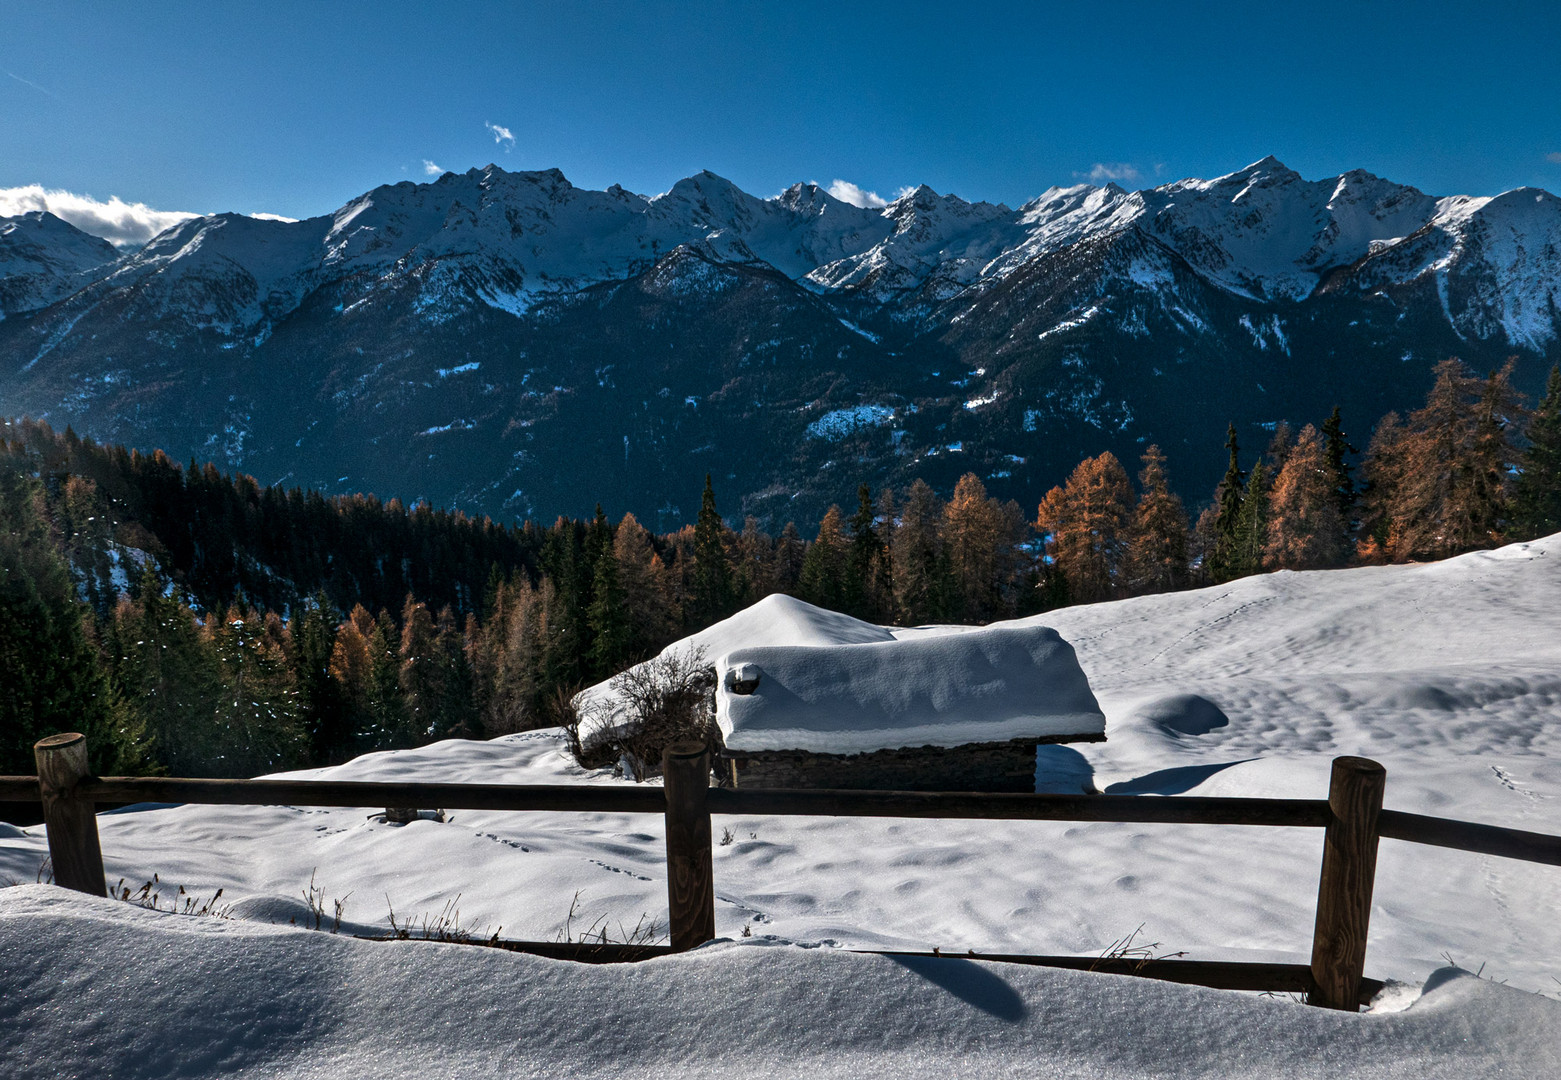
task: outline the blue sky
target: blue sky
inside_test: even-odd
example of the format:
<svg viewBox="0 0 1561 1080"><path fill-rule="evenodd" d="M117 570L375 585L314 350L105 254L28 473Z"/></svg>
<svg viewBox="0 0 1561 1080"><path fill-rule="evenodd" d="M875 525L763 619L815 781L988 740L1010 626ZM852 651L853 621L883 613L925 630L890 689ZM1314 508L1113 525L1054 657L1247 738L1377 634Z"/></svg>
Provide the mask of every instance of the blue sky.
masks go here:
<svg viewBox="0 0 1561 1080"><path fill-rule="evenodd" d="M0 189L35 184L171 210L320 214L378 183L424 178L428 163L456 171L493 161L509 169L559 167L578 185L655 192L704 167L764 196L798 180L846 180L885 195L915 184L1016 205L1051 185L1114 174L1128 187L1230 171L1269 153L1314 179L1358 166L1437 194L1488 194L1523 184L1561 188L1561 3L1111 4L572 3L446 4L161 3L146 5L4 1L0 23Z"/></svg>

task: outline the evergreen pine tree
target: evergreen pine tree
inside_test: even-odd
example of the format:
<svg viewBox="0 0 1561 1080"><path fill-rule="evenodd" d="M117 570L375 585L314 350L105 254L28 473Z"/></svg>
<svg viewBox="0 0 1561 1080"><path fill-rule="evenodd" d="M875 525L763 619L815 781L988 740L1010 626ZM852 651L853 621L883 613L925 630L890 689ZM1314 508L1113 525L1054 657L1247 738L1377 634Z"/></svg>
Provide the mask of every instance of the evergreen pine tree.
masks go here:
<svg viewBox="0 0 1561 1080"><path fill-rule="evenodd" d="M1513 534L1515 539L1531 539L1561 532L1561 366L1552 366L1545 393L1532 417L1527 434L1529 444L1521 459L1521 471L1515 482L1512 502Z"/></svg>
<svg viewBox="0 0 1561 1080"><path fill-rule="evenodd" d="M216 751L212 739L221 681L215 653L191 609L169 592L150 559L144 565L133 596L120 599L110 623L114 677L121 694L133 705L145 724L154 760L173 775L198 776L207 774Z"/></svg>
<svg viewBox="0 0 1561 1080"><path fill-rule="evenodd" d="M444 605L435 620L435 655L439 665L437 690L438 698L430 732L431 738L472 738L478 734L479 722L476 709L473 674L468 658L466 636L450 605Z"/></svg>
<svg viewBox="0 0 1561 1080"><path fill-rule="evenodd" d="M213 743L209 752L208 771L211 775L241 777L293 767L307 754L307 743L300 719L296 679L283 651L267 629L264 614L237 602L225 609L215 609L207 615L203 629L216 658L220 681L213 721Z"/></svg>
<svg viewBox="0 0 1561 1080"><path fill-rule="evenodd" d="M402 635L389 612L382 608L366 641L370 660L367 711L367 727L358 734L364 749L386 749L411 745L415 739L408 707L400 683L401 660L399 646Z"/></svg>
<svg viewBox="0 0 1561 1080"><path fill-rule="evenodd" d="M445 694L445 673L438 641L438 633L434 618L424 603L418 601L409 593L403 606L399 659L398 681L409 724L401 745L417 745L434 736L443 727L441 712Z"/></svg>
<svg viewBox="0 0 1561 1080"><path fill-rule="evenodd" d="M309 742L309 760L316 766L340 762L350 755L351 729L348 706L339 683L331 675L331 662L335 647L336 630L343 616L322 590L304 604L294 635L300 711Z"/></svg>
<svg viewBox="0 0 1561 1080"><path fill-rule="evenodd" d="M732 569L724 542L725 525L717 511L711 477L707 474L694 534L694 571L691 600L692 614L699 626L707 626L731 613L735 599Z"/></svg>

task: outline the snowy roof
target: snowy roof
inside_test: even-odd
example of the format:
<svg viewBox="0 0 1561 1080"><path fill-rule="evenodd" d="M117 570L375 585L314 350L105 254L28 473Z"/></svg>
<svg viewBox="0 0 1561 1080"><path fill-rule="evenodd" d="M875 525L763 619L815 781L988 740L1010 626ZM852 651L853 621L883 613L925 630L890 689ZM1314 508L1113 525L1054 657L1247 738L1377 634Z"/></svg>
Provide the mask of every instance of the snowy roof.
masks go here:
<svg viewBox="0 0 1561 1080"><path fill-rule="evenodd" d="M729 750L795 750L843 754L916 746L950 746L1024 738L1102 736L1106 722L1071 646L1052 627L1010 625L873 642L755 646L735 649L717 659L717 719Z"/></svg>
<svg viewBox="0 0 1561 1080"><path fill-rule="evenodd" d="M717 716L728 746L735 749L798 749L838 753L924 745L950 746L1025 737L1097 735L1104 732L1104 719L1071 647L1052 628L1023 622L977 628L961 626L883 627L777 593L663 650L663 655L685 656L697 649L718 668ZM612 736L628 719L609 680L586 689L575 699L582 715L581 740L588 747ZM747 664L763 674L753 695L733 695L726 687L726 675L733 664Z"/></svg>

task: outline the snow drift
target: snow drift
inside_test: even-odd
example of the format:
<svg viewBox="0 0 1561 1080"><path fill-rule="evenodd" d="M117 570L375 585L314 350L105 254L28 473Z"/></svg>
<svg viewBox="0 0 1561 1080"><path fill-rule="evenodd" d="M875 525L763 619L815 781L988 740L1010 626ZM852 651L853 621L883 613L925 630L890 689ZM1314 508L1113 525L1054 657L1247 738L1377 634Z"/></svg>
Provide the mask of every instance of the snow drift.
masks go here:
<svg viewBox="0 0 1561 1080"><path fill-rule="evenodd" d="M991 1077L1285 1077L1535 1077L1561 1074L1561 1004L1455 972L1441 971L1404 1010L1354 1016L1280 1001L1105 975L946 959L869 956L811 949L714 943L693 953L630 966L597 967L470 947L408 942L368 942L294 929L158 914L42 886L0 890L0 1055L6 1077L198 1078L611 1077Z"/></svg>

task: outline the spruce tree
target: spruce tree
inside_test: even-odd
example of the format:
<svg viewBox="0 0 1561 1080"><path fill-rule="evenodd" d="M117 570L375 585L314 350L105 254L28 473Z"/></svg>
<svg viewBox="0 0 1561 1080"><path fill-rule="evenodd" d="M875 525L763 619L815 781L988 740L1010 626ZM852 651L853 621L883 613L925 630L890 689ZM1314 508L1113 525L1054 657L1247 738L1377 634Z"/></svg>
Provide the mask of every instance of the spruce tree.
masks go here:
<svg viewBox="0 0 1561 1080"><path fill-rule="evenodd" d="M879 611L875 585L878 565L883 555L882 545L875 525L876 511L869 486L865 483L859 486L857 509L849 520L849 541L843 585L843 610L856 617L871 621L887 618L887 614Z"/></svg>
<svg viewBox="0 0 1561 1080"><path fill-rule="evenodd" d="M591 659L592 673L597 680L614 675L628 665L632 655L633 636L626 594L621 581L616 553L610 541L605 541L597 557L592 601L587 615L592 633Z"/></svg>
<svg viewBox="0 0 1561 1080"><path fill-rule="evenodd" d="M294 635L300 709L309 742L309 760L316 765L331 764L345 759L350 753L351 729L348 708L341 686L331 675L331 661L335 647L336 629L343 617L322 590L304 604Z"/></svg>
<svg viewBox="0 0 1561 1080"><path fill-rule="evenodd" d="M725 526L716 508L711 476L707 474L694 534L694 572L691 597L692 615L700 627L707 626L731 614L735 597L733 575L724 540Z"/></svg>
<svg viewBox="0 0 1561 1080"><path fill-rule="evenodd" d="M237 602L225 609L215 609L205 618L204 633L215 654L220 680L212 728L213 742L207 767L210 775L242 777L294 767L307 754L307 743L300 719L296 682L291 666L266 626L265 614Z"/></svg>
<svg viewBox="0 0 1561 1080"><path fill-rule="evenodd" d="M1561 364L1551 368L1545 393L1532 417L1527 434L1529 444L1521 459L1521 471L1514 484L1512 505L1513 535L1515 539L1531 539L1561 532Z"/></svg>
<svg viewBox="0 0 1561 1080"><path fill-rule="evenodd" d="M441 707L444 703L445 675L434 617L424 604L408 594L402 612L402 632L400 641L398 682L407 712L409 727L400 741L400 745L417 745L434 736L442 727Z"/></svg>
<svg viewBox="0 0 1561 1080"><path fill-rule="evenodd" d="M1242 510L1247 476L1239 466L1239 447L1236 430L1232 421L1229 425L1225 446L1229 456L1227 470L1217 490L1215 499L1216 511L1213 523L1212 548L1206 552L1206 572L1211 582L1218 583L1239 576L1235 569L1236 560L1237 536Z"/></svg>
<svg viewBox="0 0 1561 1080"><path fill-rule="evenodd" d="M33 743L48 735L77 730L88 736L93 768L100 773L140 771L148 748L142 720L115 691L98 648L88 632L87 610L77 598L69 570L44 515L41 485L15 460L0 462L0 668L6 684L0 694L0 770L15 775L33 772Z"/></svg>
<svg viewBox="0 0 1561 1080"><path fill-rule="evenodd" d="M114 678L124 698L132 703L145 724L154 760L173 775L198 776L206 774L215 752L213 739L221 680L215 653L191 609L170 592L150 560L145 562L133 596L119 601L110 624Z"/></svg>
<svg viewBox="0 0 1561 1080"><path fill-rule="evenodd" d="M892 552L893 597L899 618L911 626L946 619L950 592L946 554L942 543L941 528L943 508L934 490L919 477L908 489L895 531Z"/></svg>
<svg viewBox="0 0 1561 1080"><path fill-rule="evenodd" d="M1359 453L1358 449L1350 444L1343 429L1340 407L1336 405L1323 424L1322 431L1325 441L1324 454L1325 466L1331 481L1334 501L1340 518L1347 531L1352 524L1357 500L1357 493L1351 474L1355 468L1349 463L1348 455Z"/></svg>
<svg viewBox="0 0 1561 1080"><path fill-rule="evenodd" d="M1227 571L1229 580L1256 574L1264 570L1264 553L1267 541L1269 511L1268 467L1260 461L1254 465L1243 495L1232 541Z"/></svg>
<svg viewBox="0 0 1561 1080"><path fill-rule="evenodd" d="M793 595L797 594L807 546L794 522L788 521L777 538L774 555L772 580L775 591Z"/></svg>

